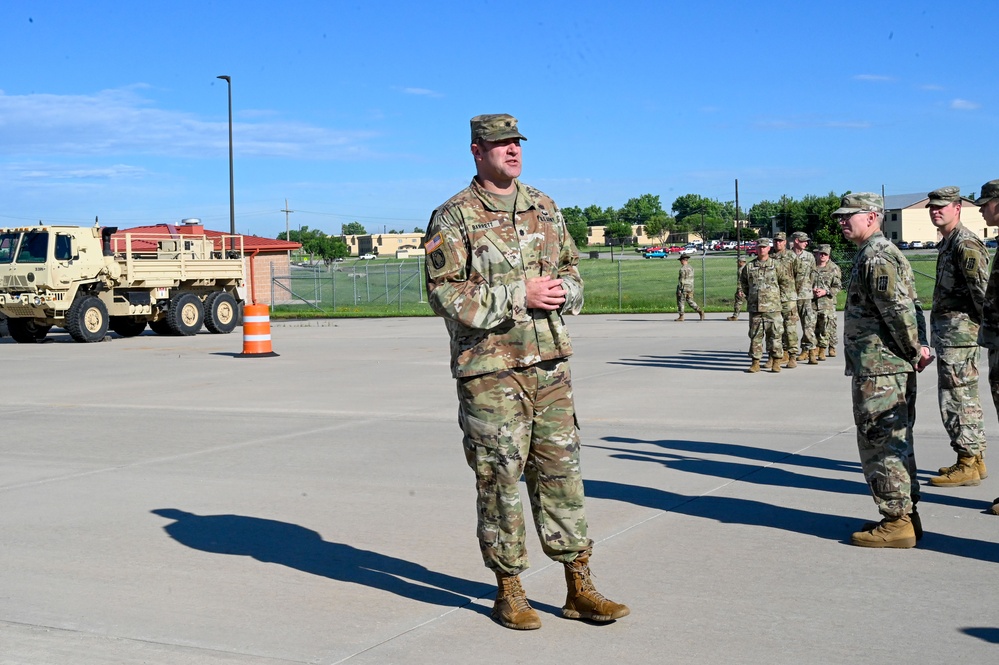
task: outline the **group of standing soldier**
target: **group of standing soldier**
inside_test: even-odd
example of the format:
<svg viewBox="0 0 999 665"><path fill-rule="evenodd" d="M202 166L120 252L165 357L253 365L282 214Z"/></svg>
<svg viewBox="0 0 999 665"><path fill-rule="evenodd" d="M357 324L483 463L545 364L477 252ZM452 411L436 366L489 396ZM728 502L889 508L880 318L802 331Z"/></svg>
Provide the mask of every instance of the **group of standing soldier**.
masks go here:
<svg viewBox="0 0 999 665"><path fill-rule="evenodd" d="M830 259L830 245L818 245L813 254L806 251L810 239L804 231L792 234L793 250L786 250L787 235L780 231L774 239L760 238L756 257L746 265L740 258L739 280L734 313L728 320L737 320L742 299L748 304L751 365L747 372L760 372L764 342L769 356L767 367L773 372L781 372L781 367L794 368L799 360L814 364L824 360L827 355L835 356L836 322L835 316L836 298L841 286L840 269ZM799 321L802 328L800 338L798 332Z"/></svg>

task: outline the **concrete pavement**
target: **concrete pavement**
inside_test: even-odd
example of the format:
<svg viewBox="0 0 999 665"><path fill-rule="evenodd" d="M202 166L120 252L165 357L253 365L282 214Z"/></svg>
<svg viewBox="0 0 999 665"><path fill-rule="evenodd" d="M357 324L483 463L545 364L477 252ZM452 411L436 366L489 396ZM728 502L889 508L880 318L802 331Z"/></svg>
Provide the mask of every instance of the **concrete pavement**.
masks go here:
<svg viewBox="0 0 999 665"><path fill-rule="evenodd" d="M782 663L985 662L994 658L999 640L999 518L983 512L999 493L999 467L979 488L925 489L920 511L927 534L915 550L867 550L846 545L850 532L877 514L860 472L842 357L780 373L746 375L747 324L709 313L709 320L673 323L674 314L581 316L568 321L576 350L573 367L597 586L608 597L631 605L632 615L611 625L595 626L559 617L565 591L561 568L544 559L533 533L528 542L533 564L523 582L544 623L542 630L522 633L501 628L488 618L494 587L474 541L474 481L461 453L444 326L437 319L372 319L271 323L276 358L239 359L240 333L176 338L146 335L96 344L76 344L60 333L41 346L0 341L5 390L0 472L0 663L33 665L369 663L566 662ZM953 460L936 408L934 368L920 375L916 445L922 476ZM987 433L996 442L999 426L983 380Z"/></svg>

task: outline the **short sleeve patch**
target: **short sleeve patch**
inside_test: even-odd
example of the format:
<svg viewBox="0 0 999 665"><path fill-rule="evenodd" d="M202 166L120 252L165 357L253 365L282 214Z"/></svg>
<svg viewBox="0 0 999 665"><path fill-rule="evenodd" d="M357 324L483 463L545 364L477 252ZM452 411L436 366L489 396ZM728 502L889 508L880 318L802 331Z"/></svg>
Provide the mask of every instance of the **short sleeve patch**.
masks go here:
<svg viewBox="0 0 999 665"><path fill-rule="evenodd" d="M446 264L446 258L442 249L437 249L429 255L431 263L435 270L440 270L444 268Z"/></svg>
<svg viewBox="0 0 999 665"><path fill-rule="evenodd" d="M978 262L977 257L973 256L969 256L965 258L964 267L965 272L972 273L977 272Z"/></svg>
<svg viewBox="0 0 999 665"><path fill-rule="evenodd" d="M873 276L873 287L876 292L886 294L894 292L895 286L895 272L892 266L884 265L875 269Z"/></svg>

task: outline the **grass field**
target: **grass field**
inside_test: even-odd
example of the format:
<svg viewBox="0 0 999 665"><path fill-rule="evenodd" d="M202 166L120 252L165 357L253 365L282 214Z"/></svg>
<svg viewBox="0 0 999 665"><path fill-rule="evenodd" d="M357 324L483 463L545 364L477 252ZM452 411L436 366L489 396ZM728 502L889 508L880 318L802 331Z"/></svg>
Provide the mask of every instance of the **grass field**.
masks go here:
<svg viewBox="0 0 999 665"><path fill-rule="evenodd" d="M431 316L422 281L422 263L412 260L403 262L377 259L341 272L306 272L287 278L277 278L271 292L276 296L294 294L298 303L273 307L273 318ZM583 313L647 313L676 311L675 291L679 264L675 257L647 260L632 258L611 261L605 252L599 259L581 258L580 270L585 286L585 304ZM723 254L693 257L690 262L695 272L695 300L709 312L731 312L736 286L736 263L734 254ZM916 275L916 287L925 309L929 310L935 279L936 251L922 253L906 253ZM845 282L849 274L850 256L840 263ZM840 310L845 300L845 291L838 296Z"/></svg>

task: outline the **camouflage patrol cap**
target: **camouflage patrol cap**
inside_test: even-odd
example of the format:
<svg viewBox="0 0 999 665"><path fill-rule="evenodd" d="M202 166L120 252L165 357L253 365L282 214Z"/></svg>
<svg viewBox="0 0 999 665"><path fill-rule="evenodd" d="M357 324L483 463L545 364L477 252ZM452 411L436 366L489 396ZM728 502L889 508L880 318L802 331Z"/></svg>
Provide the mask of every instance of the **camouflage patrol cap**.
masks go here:
<svg viewBox="0 0 999 665"><path fill-rule="evenodd" d="M831 254L831 246L828 244L821 244L813 251L817 253L829 255Z"/></svg>
<svg viewBox="0 0 999 665"><path fill-rule="evenodd" d="M770 238L760 238L757 242L758 247L772 247L772 242Z"/></svg>
<svg viewBox="0 0 999 665"><path fill-rule="evenodd" d="M810 239L807 233L801 231L797 231L792 234L792 239L795 240L808 242Z"/></svg>
<svg viewBox="0 0 999 665"><path fill-rule="evenodd" d="M832 212L832 216L852 214L862 212L883 212L883 202L882 198L879 194L868 192L860 192L844 195L841 200L841 207Z"/></svg>
<svg viewBox="0 0 999 665"><path fill-rule="evenodd" d="M785 240L786 242L786 233L784 232L779 232L775 234L773 239L774 241L779 240Z"/></svg>
<svg viewBox="0 0 999 665"><path fill-rule="evenodd" d="M678 257L678 260L682 260L691 258L689 257L691 256L687 253L680 253Z"/></svg>
<svg viewBox="0 0 999 665"><path fill-rule="evenodd" d="M981 206L986 204L993 199L999 198L999 180L991 180L983 185L981 191L981 196L975 200L974 204L977 206Z"/></svg>
<svg viewBox="0 0 999 665"><path fill-rule="evenodd" d="M929 199L925 207L936 206L945 206L949 204L961 201L960 188L955 186L948 186L934 190L928 194Z"/></svg>
<svg viewBox="0 0 999 665"><path fill-rule="evenodd" d="M489 141L499 141L512 138L527 140L518 130L516 118L508 114L487 114L473 117L470 121L471 131L471 142L481 139Z"/></svg>
<svg viewBox="0 0 999 665"><path fill-rule="evenodd" d="M743 256L739 256L737 259L737 263L746 263L746 258Z"/></svg>

